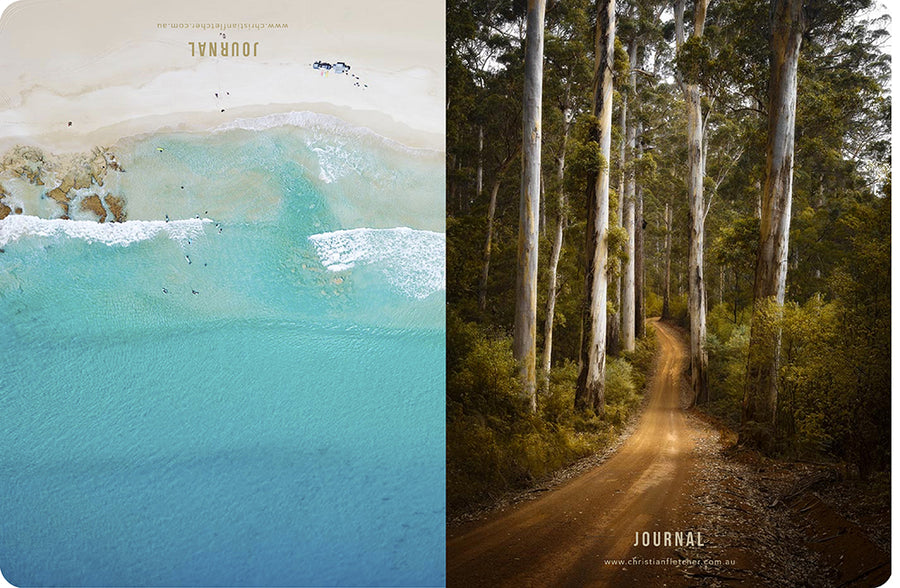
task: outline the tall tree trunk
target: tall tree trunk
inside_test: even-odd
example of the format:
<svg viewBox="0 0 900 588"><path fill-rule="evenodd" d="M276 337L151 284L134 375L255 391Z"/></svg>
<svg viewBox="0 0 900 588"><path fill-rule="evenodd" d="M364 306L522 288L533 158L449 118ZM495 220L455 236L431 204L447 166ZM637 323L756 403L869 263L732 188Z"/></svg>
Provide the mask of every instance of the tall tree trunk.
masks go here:
<svg viewBox="0 0 900 588"><path fill-rule="evenodd" d="M788 255L788 243L791 212L795 117L799 52L805 25L802 0L773 0L771 15L771 40L766 177L761 209L760 238L754 285L754 311L752 319L746 384L742 410L742 441L769 448L775 429L778 390L777 385L780 332L778 321L784 301ZM775 317L765 312L771 304L775 305Z"/></svg>
<svg viewBox="0 0 900 588"><path fill-rule="evenodd" d="M707 392L707 371L708 359L705 347L706 329L706 291L703 272L704 248L704 213L702 153L702 126L699 88L695 85L688 85L688 117L689 137L688 146L689 168L689 198L690 234L688 274L689 281L688 302L690 319L691 379L694 402L704 402Z"/></svg>
<svg viewBox="0 0 900 588"><path fill-rule="evenodd" d="M635 162L636 122L635 109L632 107L632 120L628 121L626 133L627 146L626 151L626 180L623 207L623 226L627 236L626 241L623 273L621 330L622 348L627 351L633 351L635 347ZM637 60L637 41L633 40L629 46L629 59L631 70L628 94L630 100L634 101L635 92Z"/></svg>
<svg viewBox="0 0 900 588"><path fill-rule="evenodd" d="M484 136L483 125L478 125L478 158L476 176L476 198L480 198L483 187L483 148Z"/></svg>
<svg viewBox="0 0 900 588"><path fill-rule="evenodd" d="M489 275L492 245L494 220L496 208L497 197L501 182L501 175L498 173L491 190L490 199L487 215L487 221L486 238L483 253L482 275L479 285L479 310L484 311L486 308L487 284Z"/></svg>
<svg viewBox="0 0 900 588"><path fill-rule="evenodd" d="M635 347L635 259L634 251L635 247L635 212L634 183L629 181L630 190L626 190L626 196L624 204L624 215L623 224L626 234L625 252L626 258L624 262L623 272L621 332L622 348L626 351L633 351ZM633 136L633 129L629 129L629 134Z"/></svg>
<svg viewBox="0 0 900 588"><path fill-rule="evenodd" d="M561 210L558 215L555 235L551 253L548 281L548 296L545 320L545 326L544 347L542 353L542 389L545 393L549 391L549 383L552 360L552 348L555 306L557 297L557 271L566 223L565 213ZM564 197L560 195L560 202Z"/></svg>
<svg viewBox="0 0 900 588"><path fill-rule="evenodd" d="M662 318L666 319L670 318L670 300L671 278L671 260L672 238L671 232L672 226L672 209L668 201L665 205L665 279L662 310Z"/></svg>
<svg viewBox="0 0 900 588"><path fill-rule="evenodd" d="M567 220L566 211L566 197L564 188L566 151L571 119L571 110L567 105L563 110L563 119L564 129L560 153L557 159L558 197L558 205L556 231L552 248L548 276L548 296L545 316L544 345L542 352L542 389L546 394L549 390L549 380L552 361L552 349L555 308L557 296L557 272Z"/></svg>
<svg viewBox="0 0 900 588"><path fill-rule="evenodd" d="M634 260L634 303L635 325L635 338L642 338L645 334L645 323L646 319L644 305L644 231L643 208L643 194L641 182L636 180L635 197ZM643 129L638 122L637 133L637 153L636 160L640 161L642 157L642 148L639 140Z"/></svg>
<svg viewBox="0 0 900 588"><path fill-rule="evenodd" d="M705 212L703 186L704 174L703 120L699 85L689 80L683 85L687 110L688 162L688 187L690 234L688 268L688 307L690 319L690 343L692 403L707 401L708 389L707 376L708 356L705 348L707 299L703 273ZM708 0L698 0L695 4L695 19L692 37L699 39L703 34ZM679 13L683 19L683 0L679 0L676 5L676 39L679 44L678 31L683 31L683 23L678 22Z"/></svg>
<svg viewBox="0 0 900 588"><path fill-rule="evenodd" d="M607 352L611 355L618 355L621 349L620 334L622 294L623 284L622 272L623 268L621 261L616 260L616 282L613 292L614 313L607 324ZM620 111L620 125L622 137L618 153L619 165L617 196L617 205L616 226L620 228L623 226L626 157L627 143L626 131L627 127L627 100L623 99Z"/></svg>
<svg viewBox="0 0 900 588"><path fill-rule="evenodd" d="M483 254L482 272L479 287L479 310L484 311L486 307L487 286L489 274L491 257L494 221L496 210L497 198L503 175L510 164L515 158L518 153L518 149L508 156L501 164L497 171L491 190L488 210L487 215L487 224L485 244Z"/></svg>
<svg viewBox="0 0 900 588"><path fill-rule="evenodd" d="M513 350L522 387L522 395L532 411L536 411L536 322L538 251L538 229L541 159L541 123L544 21L546 0L529 0L526 19L525 79L523 101L523 157L517 256L516 301L513 340Z"/></svg>
<svg viewBox="0 0 900 588"><path fill-rule="evenodd" d="M585 296L582 319L581 366L575 393L575 406L579 409L591 409L601 415L603 411L604 399L606 344L607 260L609 201L609 166L605 165L598 172L594 182L588 183L588 203L586 233L586 257ZM597 0L597 25L595 37L595 64L593 84L593 113L597 119L598 128L593 129L604 161L609 162L611 142L613 67L615 28L615 0Z"/></svg>

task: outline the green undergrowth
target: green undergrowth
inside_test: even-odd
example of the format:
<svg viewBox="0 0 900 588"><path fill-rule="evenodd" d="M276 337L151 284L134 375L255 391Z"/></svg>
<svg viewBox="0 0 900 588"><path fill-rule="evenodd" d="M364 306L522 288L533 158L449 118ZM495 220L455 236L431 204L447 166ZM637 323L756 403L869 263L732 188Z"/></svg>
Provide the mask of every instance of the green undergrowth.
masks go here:
<svg viewBox="0 0 900 588"><path fill-rule="evenodd" d="M578 373L578 363L567 361L551 370L548 389L538 395L538 411L532 414L520 397L510 337L503 333L487 331L475 324L461 321L451 313L448 317L447 448L447 504L451 515L497 499L508 492L531 487L553 472L610 445L616 439L639 406L656 351L654 331L648 328L648 336L639 341L635 351L607 359L605 415L601 416L574 410L574 394Z"/></svg>
<svg viewBox="0 0 900 588"><path fill-rule="evenodd" d="M778 370L777 418L767 452L774 457L834 461L842 462L863 478L886 468L889 463L890 395L887 317L873 312L868 325L858 318L854 321L847 317L859 309L815 296L802 304L787 302L780 312L767 312L762 320L767 332L779 333L781 343ZM720 306L709 313L707 347L709 354L710 403L699 408L720 417L736 431L740 426L750 338L750 313L745 310L734 323L730 309ZM848 330L847 324L861 324L869 329Z"/></svg>

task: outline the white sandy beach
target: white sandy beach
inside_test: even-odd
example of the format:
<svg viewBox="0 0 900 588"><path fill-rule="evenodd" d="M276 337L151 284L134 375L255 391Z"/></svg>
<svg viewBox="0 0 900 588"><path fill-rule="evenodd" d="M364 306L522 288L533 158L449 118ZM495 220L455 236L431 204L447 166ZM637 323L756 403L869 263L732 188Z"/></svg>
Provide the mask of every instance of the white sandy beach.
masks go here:
<svg viewBox="0 0 900 588"><path fill-rule="evenodd" d="M285 112L309 111L333 115L412 147L444 150L444 3L439 1L397 0L361 5L350 0L324 1L220 3L208 0L158 0L138 3L103 0L22 0L7 7L0 22L0 151L23 142L56 152L81 152L125 137L161 130L209 130L238 119ZM257 56L199 56L189 43L256 43ZM353 75L323 74L311 68L314 61L347 62ZM241 28L217 28L229 24L245 25ZM213 25L205 29L193 27L197 24Z"/></svg>

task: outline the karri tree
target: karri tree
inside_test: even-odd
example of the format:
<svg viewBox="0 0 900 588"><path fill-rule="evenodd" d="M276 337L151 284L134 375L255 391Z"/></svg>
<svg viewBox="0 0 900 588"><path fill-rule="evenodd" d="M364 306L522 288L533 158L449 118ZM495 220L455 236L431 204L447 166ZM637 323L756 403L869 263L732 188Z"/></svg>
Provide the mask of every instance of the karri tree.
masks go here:
<svg viewBox="0 0 900 588"><path fill-rule="evenodd" d="M745 441L765 445L771 437L775 424L778 388L778 362L780 335L778 326L772 324L771 310L777 317L784 302L788 262L788 247L791 212L796 102L800 48L806 23L803 0L776 0L772 3L770 74L768 108L766 176L761 208L760 231L753 295L754 304L745 392L742 409L742 427Z"/></svg>
<svg viewBox="0 0 900 588"><path fill-rule="evenodd" d="M585 252L585 296L582 319L581 367L575 391L575 408L592 410L597 413L603 413L606 356L607 270L609 206L609 161L611 145L613 99L613 77L616 21L614 0L600 0L597 4L597 17L595 41L595 63L593 83L593 114L596 119L592 130L599 151L598 164L594 181L588 181L588 201Z"/></svg>
<svg viewBox="0 0 900 588"><path fill-rule="evenodd" d="M513 352L516 360L523 389L522 394L534 412L537 408L536 385L536 336L537 314L538 242L541 174L541 129L544 25L546 0L529 0L526 21L525 80L523 100L523 155L517 258L516 303L513 342Z"/></svg>
<svg viewBox="0 0 900 588"><path fill-rule="evenodd" d="M708 394L708 355L705 347L707 302L704 278L704 226L705 216L704 183L705 172L704 125L700 87L696 72L690 71L683 75L682 86L687 112L688 174L688 195L690 219L690 247L688 263L688 307L690 318L690 348L691 384L694 402L705 400ZM696 0L694 7L694 21L689 46L695 49L702 43L708 0ZM675 6L675 32L678 51L682 52L687 44L684 39L684 20L685 0L677 0Z"/></svg>

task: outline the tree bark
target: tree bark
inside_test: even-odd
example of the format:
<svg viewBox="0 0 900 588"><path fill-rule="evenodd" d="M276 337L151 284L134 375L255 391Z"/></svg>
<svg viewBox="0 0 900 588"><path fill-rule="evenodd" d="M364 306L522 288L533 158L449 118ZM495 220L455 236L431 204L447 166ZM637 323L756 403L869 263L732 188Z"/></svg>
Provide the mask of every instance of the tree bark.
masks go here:
<svg viewBox="0 0 900 588"><path fill-rule="evenodd" d="M517 256L516 301L513 340L513 350L522 387L522 396L532 411L536 411L536 324L538 241L538 229L541 159L541 123L544 23L546 0L529 0L526 18L525 80L523 102L523 157Z"/></svg>
<svg viewBox="0 0 900 588"><path fill-rule="evenodd" d="M643 204L643 192L641 182L636 180L635 193L634 264L634 304L635 326L635 338L641 338L645 336L645 324L646 318L644 304L644 237ZM636 160L640 161L642 157L642 148L640 144L640 138L642 131L642 126L638 122L637 135L638 139Z"/></svg>
<svg viewBox="0 0 900 588"><path fill-rule="evenodd" d="M788 243L791 212L795 117L799 52L805 25L802 0L773 0L771 13L770 66L766 176L761 208L760 239L754 282L754 313L752 319L746 384L742 410L742 441L764 447L770 444L774 435L778 394L778 359L781 333L777 323L784 302L788 255ZM765 312L773 303L776 316Z"/></svg>
<svg viewBox="0 0 900 588"><path fill-rule="evenodd" d="M597 0L597 26L595 36L595 64L593 84L593 113L597 119L598 128L593 129L604 162L594 181L588 183L588 203L586 233L586 255L585 298L582 316L581 367L576 387L575 404L576 409L590 409L599 414L603 413L605 380L608 224L609 206L609 161L611 142L613 70L615 28L615 0Z"/></svg>
<svg viewBox="0 0 900 588"><path fill-rule="evenodd" d="M542 352L542 389L546 394L549 390L549 381L552 362L552 349L555 308L557 297L557 273L565 229L567 224L566 207L567 201L564 188L566 150L571 120L571 110L567 105L563 110L563 122L564 126L561 150L557 160L557 175L559 188L556 230L552 247L548 276L548 296L545 316L544 345Z"/></svg>
<svg viewBox="0 0 900 588"><path fill-rule="evenodd" d="M625 189L623 209L623 226L627 235L625 249L625 258L623 272L621 331L622 346L625 351L633 351L635 347L635 173L636 118L632 107L632 120L628 122L626 134L627 141L626 154L626 170ZM631 69L628 96L633 102L635 93L636 73L637 42L633 40L629 46L629 57Z"/></svg>
<svg viewBox="0 0 900 588"><path fill-rule="evenodd" d="M687 110L688 162L688 187L690 232L688 270L688 307L690 319L690 344L692 397L690 405L707 400L708 392L707 374L708 356L705 348L706 328L706 292L703 272L705 211L703 190L704 168L703 122L699 84L688 81L683 85ZM695 19L692 37L700 39L703 34L708 0L698 0L695 4ZM683 32L683 22L678 22L679 15L683 19L683 0L679 0L676 5L676 37L679 44L678 31Z"/></svg>
<svg viewBox="0 0 900 588"><path fill-rule="evenodd" d="M707 371L708 359L705 347L706 329L706 291L703 272L704 246L704 213L702 153L702 129L700 119L700 101L699 88L695 85L688 85L688 120L689 138L688 142L689 176L688 186L689 192L690 236L688 274L689 281L688 302L690 319L691 379L694 403L705 401L707 392Z"/></svg>

